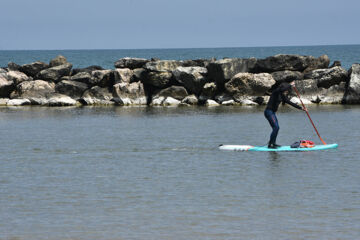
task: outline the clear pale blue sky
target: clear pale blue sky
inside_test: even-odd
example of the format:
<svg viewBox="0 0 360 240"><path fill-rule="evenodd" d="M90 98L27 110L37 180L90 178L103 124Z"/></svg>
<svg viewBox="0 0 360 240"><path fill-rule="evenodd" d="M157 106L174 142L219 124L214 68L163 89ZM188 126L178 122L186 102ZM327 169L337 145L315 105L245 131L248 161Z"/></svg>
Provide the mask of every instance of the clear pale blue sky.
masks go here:
<svg viewBox="0 0 360 240"><path fill-rule="evenodd" d="M223 47L274 46L352 44L360 44L360 0L354 0L236 0L103 0L99 1L87 0L0 0L0 50L15 49L113 49L168 48Z"/></svg>

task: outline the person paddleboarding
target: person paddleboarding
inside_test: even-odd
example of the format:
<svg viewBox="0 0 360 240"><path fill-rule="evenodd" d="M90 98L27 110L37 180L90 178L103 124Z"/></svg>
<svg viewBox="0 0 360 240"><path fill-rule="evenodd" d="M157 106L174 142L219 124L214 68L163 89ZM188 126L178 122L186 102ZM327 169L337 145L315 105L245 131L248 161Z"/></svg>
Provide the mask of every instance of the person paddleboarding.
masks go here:
<svg viewBox="0 0 360 240"><path fill-rule="evenodd" d="M284 104L288 104L298 109L305 111L307 111L306 106L302 107L294 103L289 100L288 95L291 91L291 87L294 86L294 82L289 83L285 82L279 85L272 93L265 109L264 114L270 125L272 127L272 131L270 136L270 140L268 144L268 148L277 148L281 146L277 144L276 145L276 141L278 133L280 128L279 127L278 121L275 113L276 113L281 102Z"/></svg>

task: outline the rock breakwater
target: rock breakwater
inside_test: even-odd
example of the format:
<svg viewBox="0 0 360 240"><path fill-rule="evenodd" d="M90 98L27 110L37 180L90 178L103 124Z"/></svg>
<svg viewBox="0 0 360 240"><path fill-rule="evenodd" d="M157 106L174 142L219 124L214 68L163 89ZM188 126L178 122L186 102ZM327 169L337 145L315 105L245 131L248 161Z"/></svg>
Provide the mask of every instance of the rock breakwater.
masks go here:
<svg viewBox="0 0 360 240"><path fill-rule="evenodd" d="M21 105L59 106L106 105L135 106L139 105L172 106L203 105L207 106L230 105L265 105L272 90L281 83L295 81L296 86L302 95L306 104L360 104L360 64L354 63L350 69L343 69L339 61L335 61L329 68L330 60L327 54L319 57L281 54L261 59L252 58L246 59L235 58L215 59L199 59L182 61L134 58L122 58L114 63L114 69L104 69L99 66L90 66L86 68L75 68L62 56L57 56L48 63L40 62L29 63L21 66L11 62L8 66L0 69L0 105L16 106ZM298 101L294 96L293 101Z"/></svg>

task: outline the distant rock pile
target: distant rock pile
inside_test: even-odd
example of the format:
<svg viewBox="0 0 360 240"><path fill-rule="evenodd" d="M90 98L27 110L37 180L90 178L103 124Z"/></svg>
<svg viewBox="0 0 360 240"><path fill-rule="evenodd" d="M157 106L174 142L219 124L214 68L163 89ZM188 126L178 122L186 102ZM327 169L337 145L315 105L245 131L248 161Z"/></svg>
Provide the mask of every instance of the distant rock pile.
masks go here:
<svg viewBox="0 0 360 240"><path fill-rule="evenodd" d="M295 81L296 86L302 95L306 104L360 104L360 64L353 64L349 70L342 68L340 61L335 61L329 68L330 60L326 54L317 58L311 56L289 55L280 54L262 59L251 58L247 59L233 58L217 59L202 59L181 61L134 58L122 58L115 62L115 69L104 69L99 66L90 66L86 68L74 68L63 55L51 60L49 64L42 62L36 62L20 66L15 63L9 63L7 67L0 69L0 105L16 106L22 105L62 106L87 105L148 105L157 106L200 105L210 106L227 105L258 105L265 104L272 90L281 83ZM295 97L292 101L298 101Z"/></svg>

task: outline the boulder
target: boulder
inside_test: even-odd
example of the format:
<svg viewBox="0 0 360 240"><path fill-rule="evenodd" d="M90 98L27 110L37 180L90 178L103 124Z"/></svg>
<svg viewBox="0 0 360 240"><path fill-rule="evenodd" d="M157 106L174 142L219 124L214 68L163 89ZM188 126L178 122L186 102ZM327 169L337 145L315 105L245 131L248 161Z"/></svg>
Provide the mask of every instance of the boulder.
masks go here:
<svg viewBox="0 0 360 240"><path fill-rule="evenodd" d="M115 84L122 82L126 82L128 83L132 82L134 73L134 71L128 68L124 68L122 69L118 68L116 69L115 70L115 74L117 75L115 79Z"/></svg>
<svg viewBox="0 0 360 240"><path fill-rule="evenodd" d="M227 106L231 106L236 105L236 102L232 99L230 100L224 101L220 104Z"/></svg>
<svg viewBox="0 0 360 240"><path fill-rule="evenodd" d="M8 98L13 90L15 89L15 85L13 81L8 80L8 79L1 75L0 76L0 98Z"/></svg>
<svg viewBox="0 0 360 240"><path fill-rule="evenodd" d="M304 71L304 72L308 72L317 69L324 69L329 67L330 61L329 57L327 55L323 55L317 58L316 58L312 56L306 56L307 66L307 67Z"/></svg>
<svg viewBox="0 0 360 240"><path fill-rule="evenodd" d="M276 82L278 84L282 83L283 82L291 82L295 80L300 80L304 78L304 76L301 72L297 71L293 71L285 70L283 71L279 71L271 73L271 74L273 78Z"/></svg>
<svg viewBox="0 0 360 240"><path fill-rule="evenodd" d="M7 106L20 106L29 105L31 104L30 100L26 99L11 99L7 102Z"/></svg>
<svg viewBox="0 0 360 240"><path fill-rule="evenodd" d="M66 64L68 63L67 60L64 56L60 55L50 61L49 65L50 67L54 67Z"/></svg>
<svg viewBox="0 0 360 240"><path fill-rule="evenodd" d="M85 105L111 105L116 104L112 101L111 101L113 97L111 92L110 92L108 88L102 88L98 86L94 86L86 91L85 92L80 100L81 103Z"/></svg>
<svg viewBox="0 0 360 240"><path fill-rule="evenodd" d="M16 71L9 71L7 74L7 78L11 81L13 81L15 85L17 85L21 83L22 82L32 80L32 78L27 76L27 75L22 72Z"/></svg>
<svg viewBox="0 0 360 240"><path fill-rule="evenodd" d="M321 104L340 104L344 102L344 98L346 86L346 84L345 82L341 82L340 84L334 85L329 88L320 88L320 90L318 94L318 100L312 102L318 102Z"/></svg>
<svg viewBox="0 0 360 240"><path fill-rule="evenodd" d="M9 100L9 98L0 98L0 106L6 106Z"/></svg>
<svg viewBox="0 0 360 240"><path fill-rule="evenodd" d="M169 85L172 79L172 75L173 76L171 72L149 72L143 83L151 85L155 87L162 88L164 88Z"/></svg>
<svg viewBox="0 0 360 240"><path fill-rule="evenodd" d="M331 66L328 68L332 68L337 66L341 67L341 61L335 60Z"/></svg>
<svg viewBox="0 0 360 240"><path fill-rule="evenodd" d="M190 95L186 97L182 100L182 104L183 103L191 105L197 105L198 103L198 98L193 94L191 95Z"/></svg>
<svg viewBox="0 0 360 240"><path fill-rule="evenodd" d="M232 96L237 95L258 96L262 96L275 84L275 80L273 78L271 74L265 73L254 74L250 73L239 73L233 77L230 81L225 84L225 88L227 92L231 94Z"/></svg>
<svg viewBox="0 0 360 240"><path fill-rule="evenodd" d="M80 68L72 69L71 75L73 75L71 76L75 75L80 72L86 72L90 74L93 72L91 71L100 70L104 70L101 66L94 65L84 68Z"/></svg>
<svg viewBox="0 0 360 240"><path fill-rule="evenodd" d="M329 64L329 58L325 55L318 58L311 56L290 55L284 54L280 54L268 57L264 59L258 59L256 66L256 70L260 72L272 72L288 70L293 71L299 71L301 72L307 69L309 70L313 69L322 68L327 68Z"/></svg>
<svg viewBox="0 0 360 240"><path fill-rule="evenodd" d="M250 96L246 96L236 95L235 94L234 99L237 103L241 105L252 106L258 105L259 104L255 101L258 99Z"/></svg>
<svg viewBox="0 0 360 240"><path fill-rule="evenodd" d="M0 76L2 76L6 77L7 71L5 69L1 68L0 69Z"/></svg>
<svg viewBox="0 0 360 240"><path fill-rule="evenodd" d="M211 62L207 65L208 73L208 78L217 83L221 85L225 84L228 81L234 76L239 73L242 72L254 72L257 60L257 59L253 58L247 59L232 58L232 59L228 58L230 59L224 59Z"/></svg>
<svg viewBox="0 0 360 240"><path fill-rule="evenodd" d="M91 85L94 86L99 86L103 88L106 87L112 87L115 83L116 82L117 72L113 70L97 70L92 72Z"/></svg>
<svg viewBox="0 0 360 240"><path fill-rule="evenodd" d="M43 62L38 61L33 63L22 65L19 70L20 71L24 73L29 76L33 77L33 78L37 76L40 72L41 71L45 69L49 68L49 65Z"/></svg>
<svg viewBox="0 0 360 240"><path fill-rule="evenodd" d="M206 69L207 65L213 60L203 59L195 59L193 60L187 60L183 61L183 64L181 64L185 67L205 67Z"/></svg>
<svg viewBox="0 0 360 240"><path fill-rule="evenodd" d="M77 99L81 98L84 92L88 89L88 85L87 84L82 82L76 81L74 81L64 80L56 84L55 88L56 92L69 96L72 98L77 100Z"/></svg>
<svg viewBox="0 0 360 240"><path fill-rule="evenodd" d="M13 62L9 62L8 65L8 69L11 71L20 71L18 70L22 67L21 66Z"/></svg>
<svg viewBox="0 0 360 240"><path fill-rule="evenodd" d="M318 87L318 83L317 80L311 79L307 79L305 80L295 81L295 85L301 96L301 99L308 104L313 103L329 104L342 103L343 101L345 90L345 82L341 82L340 84L334 85L328 88ZM292 100L300 104L298 97L293 93L294 97Z"/></svg>
<svg viewBox="0 0 360 240"><path fill-rule="evenodd" d="M116 67L114 68L127 68L131 69L142 68L145 64L149 62L150 60L142 58L136 58L124 57L126 58L122 58L115 62L114 66Z"/></svg>
<svg viewBox="0 0 360 240"><path fill-rule="evenodd" d="M48 98L48 103L46 103L50 106L73 106L77 105L77 101L66 95L61 94L57 93L52 93Z"/></svg>
<svg viewBox="0 0 360 240"><path fill-rule="evenodd" d="M303 76L307 79L313 79L317 80L317 83L318 87L322 87L327 88L331 87L331 86L339 84L341 82L346 82L348 79L348 74L346 70L341 67L333 67L335 68L325 69L320 69L314 70L308 73Z"/></svg>
<svg viewBox="0 0 360 240"><path fill-rule="evenodd" d="M208 99L207 101L206 99L205 106L212 107L216 106L220 106L221 105L214 100Z"/></svg>
<svg viewBox="0 0 360 240"><path fill-rule="evenodd" d="M64 76L69 76L71 71L72 65L71 63L67 63L65 64L53 67L40 71L39 75L38 73L38 78L43 80L57 82Z"/></svg>
<svg viewBox="0 0 360 240"><path fill-rule="evenodd" d="M207 83L203 86L200 97L198 98L202 101L206 101L205 100L213 98L215 96L218 89L216 83L214 82L209 82L211 83Z"/></svg>
<svg viewBox="0 0 360 240"><path fill-rule="evenodd" d="M164 103L165 97L159 96L161 97L154 98L151 103L152 106L158 106L162 105L163 101Z"/></svg>
<svg viewBox="0 0 360 240"><path fill-rule="evenodd" d="M163 102L162 104L165 106L177 106L182 102L174 98L170 97L166 97L166 98Z"/></svg>
<svg viewBox="0 0 360 240"><path fill-rule="evenodd" d="M348 85L346 91L345 97L344 99L346 103L351 104L359 104L360 102L360 64L353 64L349 70L349 73L350 79L347 85Z"/></svg>
<svg viewBox="0 0 360 240"><path fill-rule="evenodd" d="M113 87L113 97L116 102L120 105L146 105L146 98L143 84L140 82L129 83L125 82L120 82L122 83L115 84Z"/></svg>
<svg viewBox="0 0 360 240"><path fill-rule="evenodd" d="M295 86L296 88L302 96L307 96L307 97L315 95L319 92L319 87L318 89L317 81L313 79L304 79L306 80L301 80L295 81ZM297 93L292 93L295 94Z"/></svg>
<svg viewBox="0 0 360 240"><path fill-rule="evenodd" d="M173 74L177 82L178 82L184 86L188 89L190 93L195 93L193 94L199 95L203 87L207 81L206 77L207 73L207 69L203 67L178 67L174 72L173 70Z"/></svg>
<svg viewBox="0 0 360 240"><path fill-rule="evenodd" d="M70 77L69 78L68 80L74 81L76 82L80 82L85 84L90 85L93 83L92 75L90 73L86 72L80 72ZM65 80L63 77L62 80Z"/></svg>
<svg viewBox="0 0 360 240"><path fill-rule="evenodd" d="M10 96L12 99L17 98L26 98L33 102L37 103L42 102L46 99L48 94L56 92L55 91L55 85L54 83L41 80L36 80L32 81L27 81L23 82L16 86L16 90L12 92Z"/></svg>
<svg viewBox="0 0 360 240"><path fill-rule="evenodd" d="M224 101L228 101L233 100L232 96L231 96L227 93L223 93L224 92L220 93L221 94L215 96L214 99L219 103L223 103Z"/></svg>
<svg viewBox="0 0 360 240"><path fill-rule="evenodd" d="M137 82L139 81L144 82L147 77L148 72L143 68L137 68L133 70L133 76L131 81L133 82Z"/></svg>
<svg viewBox="0 0 360 240"><path fill-rule="evenodd" d="M160 91L157 95L157 96L170 97L174 98L178 100L182 100L183 99L187 96L188 96L188 92L187 91L184 87L180 86L173 86L169 87Z"/></svg>
<svg viewBox="0 0 360 240"><path fill-rule="evenodd" d="M144 68L149 71L162 72L170 72L176 70L177 67L183 66L183 62L174 60L157 60L159 61L155 61L147 62L144 67Z"/></svg>

